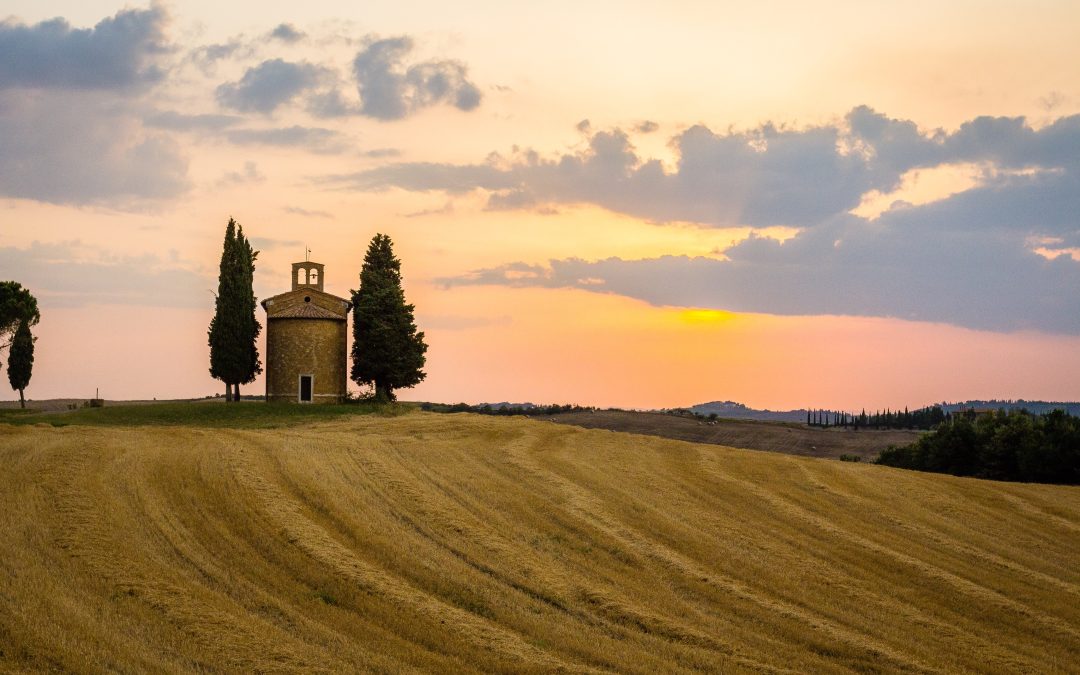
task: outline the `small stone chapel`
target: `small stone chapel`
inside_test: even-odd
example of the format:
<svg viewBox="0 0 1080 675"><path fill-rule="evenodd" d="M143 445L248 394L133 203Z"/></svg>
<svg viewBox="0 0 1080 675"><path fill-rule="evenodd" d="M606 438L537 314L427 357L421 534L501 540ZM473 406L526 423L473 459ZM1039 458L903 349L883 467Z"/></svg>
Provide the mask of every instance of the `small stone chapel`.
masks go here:
<svg viewBox="0 0 1080 675"><path fill-rule="evenodd" d="M266 401L310 403L338 403L345 399L347 391L347 318L352 302L324 291L324 264L306 261L292 264L292 290L263 300L261 304L266 312Z"/></svg>

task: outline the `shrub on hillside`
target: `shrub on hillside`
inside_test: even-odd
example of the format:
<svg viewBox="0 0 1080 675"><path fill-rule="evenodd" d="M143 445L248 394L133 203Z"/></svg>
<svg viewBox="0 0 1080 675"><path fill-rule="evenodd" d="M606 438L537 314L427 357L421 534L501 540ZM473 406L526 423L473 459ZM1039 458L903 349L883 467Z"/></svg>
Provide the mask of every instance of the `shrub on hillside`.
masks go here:
<svg viewBox="0 0 1080 675"><path fill-rule="evenodd" d="M1070 416L1059 409L1038 417L1022 411L1000 411L975 418L957 417L908 446L887 449L875 460L880 464L903 468L999 480L1069 484L1080 484L1080 418Z"/></svg>

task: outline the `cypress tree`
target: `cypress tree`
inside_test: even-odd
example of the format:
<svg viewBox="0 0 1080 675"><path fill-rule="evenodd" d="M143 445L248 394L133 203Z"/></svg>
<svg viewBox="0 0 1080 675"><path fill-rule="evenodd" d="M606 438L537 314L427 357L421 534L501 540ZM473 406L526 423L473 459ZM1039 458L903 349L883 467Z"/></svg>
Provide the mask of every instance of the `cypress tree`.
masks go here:
<svg viewBox="0 0 1080 675"><path fill-rule="evenodd" d="M257 304L253 289L254 262L257 258L258 252L253 250L248 239L244 235L242 226L237 225L236 240L236 249L239 260L237 269L238 279L238 303L241 314L241 324L240 339L243 346L243 359L239 371L239 378L235 386L234 400L240 401L239 385L251 383L262 370L257 341L261 330L261 324L256 317Z"/></svg>
<svg viewBox="0 0 1080 675"><path fill-rule="evenodd" d="M231 217L226 228L219 270L219 283L215 303L215 313L208 331L208 340L210 348L210 374L226 384L226 401L240 401L239 385L250 383L262 371L257 342L262 327L256 316L256 300L253 290L254 265L258 252L253 250L240 225Z"/></svg>
<svg viewBox="0 0 1080 675"><path fill-rule="evenodd" d="M240 289L242 278L242 261L239 251L235 221L231 217L227 225L219 268L219 282L215 302L215 314L208 329L208 341L210 349L210 375L226 384L226 401L233 401L233 387L243 379L244 365L249 358L243 341L244 333L244 307Z"/></svg>
<svg viewBox="0 0 1080 675"><path fill-rule="evenodd" d="M388 235L376 234L370 242L361 271L360 289L351 293L354 311L351 379L361 385L374 385L376 401L387 402L395 400L394 389L411 387L423 380L426 374L421 370L426 362L425 353L427 349L423 332L418 332L414 317L414 306L406 303L401 281L400 261L393 254L392 243Z"/></svg>
<svg viewBox="0 0 1080 675"><path fill-rule="evenodd" d="M30 321L23 319L20 323L14 335L8 357L8 378L12 389L19 392L21 408L25 408L24 390L30 382L34 358L34 345L35 339L30 332Z"/></svg>

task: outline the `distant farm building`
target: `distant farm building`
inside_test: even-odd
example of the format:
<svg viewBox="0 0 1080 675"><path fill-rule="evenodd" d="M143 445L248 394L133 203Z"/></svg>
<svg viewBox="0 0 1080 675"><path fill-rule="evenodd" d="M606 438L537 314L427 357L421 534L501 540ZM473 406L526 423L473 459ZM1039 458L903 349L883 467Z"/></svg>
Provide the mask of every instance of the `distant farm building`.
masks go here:
<svg viewBox="0 0 1080 675"><path fill-rule="evenodd" d="M347 391L347 316L352 303L324 291L324 265L312 262L300 262L292 264L292 290L266 299L261 303L267 314L266 379L266 400L311 403L338 403L345 398Z"/></svg>

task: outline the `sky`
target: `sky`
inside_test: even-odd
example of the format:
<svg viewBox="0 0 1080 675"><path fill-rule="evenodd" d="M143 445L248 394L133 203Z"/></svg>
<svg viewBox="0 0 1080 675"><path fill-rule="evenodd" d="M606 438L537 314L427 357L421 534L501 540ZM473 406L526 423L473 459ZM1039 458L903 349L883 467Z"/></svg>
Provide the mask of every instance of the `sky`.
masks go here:
<svg viewBox="0 0 1080 675"><path fill-rule="evenodd" d="M0 278L19 281L37 296L42 313L29 398L172 398L211 395L223 388L208 375L207 333L225 224L234 216L258 250L254 290L260 299L288 290L290 265L305 255L326 265L326 290L348 297L372 235L388 233L402 262L406 293L429 345L426 381L400 395L407 400L564 403L649 409L731 399L759 408L892 408L980 398L1080 400L1080 77L1079 4L1059 0L923 2L487 2L149 2L4 0L0 26ZM262 377L243 392L262 393Z"/></svg>

